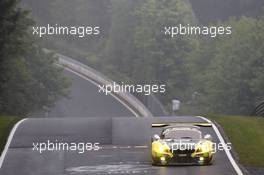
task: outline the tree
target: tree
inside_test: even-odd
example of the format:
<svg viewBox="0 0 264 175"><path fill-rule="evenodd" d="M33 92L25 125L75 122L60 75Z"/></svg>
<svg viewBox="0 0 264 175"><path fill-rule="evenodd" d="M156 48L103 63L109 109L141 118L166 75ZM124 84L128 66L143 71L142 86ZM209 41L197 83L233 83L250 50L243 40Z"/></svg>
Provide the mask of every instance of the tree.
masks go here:
<svg viewBox="0 0 264 175"><path fill-rule="evenodd" d="M222 1L216 0L190 0L191 3L195 13L200 22L206 24L210 23L214 23L220 20L225 21L232 17L236 16L237 17L241 17L242 15L253 16L259 16L263 10L261 9L264 5L264 1L262 0L220 0Z"/></svg>
<svg viewBox="0 0 264 175"><path fill-rule="evenodd" d="M191 36L177 37L173 38L164 35L164 27L173 26L180 24L184 25L191 24L195 24L196 21L189 2L184 0L171 0L167 1L147 0L136 12L139 19L139 23L135 31L136 56L132 60L133 71L132 75L133 79L138 81L140 83L165 84L167 88L163 101L167 103L173 98L178 98L185 102L190 81L189 72L186 66L186 62L192 49L195 47L195 41Z"/></svg>
<svg viewBox="0 0 264 175"><path fill-rule="evenodd" d="M135 15L135 11L140 7L140 5L145 2L141 0L135 0L131 1L127 0L112 0L111 13L111 19L112 23L111 27L109 31L109 36L106 47L105 52L105 64L105 69L110 72L112 76L116 79L131 81L132 80L132 72L133 68L131 64L134 56L136 54L135 51L134 37L135 29L137 25L138 19Z"/></svg>
<svg viewBox="0 0 264 175"><path fill-rule="evenodd" d="M264 22L263 18L255 19L246 17L242 17L240 20L232 19L226 23L233 27L233 32L231 36L227 36L216 41L213 54L207 54L212 57L207 67L198 76L202 77L199 83L199 87L203 86L200 100L207 112L231 114L242 114L247 115L251 113L254 107L255 103L264 98L263 88L264 90L264 47L263 42L264 36L263 32L264 26ZM208 53L212 51L206 49L203 53ZM205 59L208 59L206 54L204 54ZM197 89L197 84L195 86Z"/></svg>
<svg viewBox="0 0 264 175"><path fill-rule="evenodd" d="M14 115L24 115L32 111L37 110L45 106L52 106L59 97L66 95L67 81L62 77L60 68L59 70L54 64L55 58L49 54L45 54L38 45L34 38L32 37L29 29L33 22L28 16L28 12L17 7L19 2L16 0L4 0L0 2L0 22L1 26L0 31L0 112L2 113Z"/></svg>

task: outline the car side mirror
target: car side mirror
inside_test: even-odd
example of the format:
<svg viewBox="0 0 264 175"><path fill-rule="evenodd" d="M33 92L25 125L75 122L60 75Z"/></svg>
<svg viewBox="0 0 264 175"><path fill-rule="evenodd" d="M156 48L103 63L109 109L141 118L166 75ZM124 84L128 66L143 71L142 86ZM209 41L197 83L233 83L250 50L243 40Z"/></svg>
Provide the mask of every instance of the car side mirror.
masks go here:
<svg viewBox="0 0 264 175"><path fill-rule="evenodd" d="M206 140L212 141L212 136L210 134L206 134L204 137L205 141Z"/></svg>
<svg viewBox="0 0 264 175"><path fill-rule="evenodd" d="M152 137L152 141L156 141L160 140L160 136L156 134Z"/></svg>

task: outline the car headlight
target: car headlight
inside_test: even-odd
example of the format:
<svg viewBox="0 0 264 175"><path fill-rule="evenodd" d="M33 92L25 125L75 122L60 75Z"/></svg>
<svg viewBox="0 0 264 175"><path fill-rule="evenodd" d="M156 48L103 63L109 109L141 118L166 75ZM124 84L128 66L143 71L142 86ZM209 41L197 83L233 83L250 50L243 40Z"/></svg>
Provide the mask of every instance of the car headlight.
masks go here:
<svg viewBox="0 0 264 175"><path fill-rule="evenodd" d="M169 157L173 157L173 155L170 150L169 146L165 143L159 142L153 142L152 145L152 155L156 157L165 157L165 158Z"/></svg>
<svg viewBox="0 0 264 175"><path fill-rule="evenodd" d="M204 157L200 159L201 160L199 161L204 161L202 160L201 159L205 159L203 158L208 157L213 154L212 153L213 150L211 142L202 142L202 141L198 143L197 144L195 148L195 152L191 154L193 155L190 156L195 157Z"/></svg>
<svg viewBox="0 0 264 175"><path fill-rule="evenodd" d="M209 145L205 143L199 143L196 149L196 152L200 153L200 152L204 153L205 152L210 152L211 151Z"/></svg>
<svg viewBox="0 0 264 175"><path fill-rule="evenodd" d="M162 145L161 147L159 147L158 151L160 152L158 153L163 153L164 151L164 149Z"/></svg>
<svg viewBox="0 0 264 175"><path fill-rule="evenodd" d="M196 152L202 152L202 148L201 147L197 147L199 148L196 148Z"/></svg>
<svg viewBox="0 0 264 175"><path fill-rule="evenodd" d="M159 153L163 153L168 152L168 148L167 150L166 146L163 145L159 147L158 151Z"/></svg>

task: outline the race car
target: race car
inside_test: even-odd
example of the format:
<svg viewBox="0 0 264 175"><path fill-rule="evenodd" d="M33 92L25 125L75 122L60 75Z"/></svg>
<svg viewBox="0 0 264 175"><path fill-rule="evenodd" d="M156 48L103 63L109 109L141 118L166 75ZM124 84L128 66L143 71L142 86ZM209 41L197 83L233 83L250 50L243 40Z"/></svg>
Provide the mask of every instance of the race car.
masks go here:
<svg viewBox="0 0 264 175"><path fill-rule="evenodd" d="M207 134L202 138L202 133L199 126L187 125L175 126L171 126L165 127L162 131L160 135L154 135L152 139L152 161L153 165L182 165L180 164L189 165L194 165L192 164L201 165L209 165L212 163L214 151L214 147L211 135Z"/></svg>

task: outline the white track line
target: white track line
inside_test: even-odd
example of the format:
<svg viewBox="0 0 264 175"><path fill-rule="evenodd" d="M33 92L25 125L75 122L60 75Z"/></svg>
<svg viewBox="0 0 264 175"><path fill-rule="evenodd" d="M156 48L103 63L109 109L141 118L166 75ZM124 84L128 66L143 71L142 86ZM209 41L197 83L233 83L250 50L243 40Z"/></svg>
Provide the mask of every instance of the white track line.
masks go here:
<svg viewBox="0 0 264 175"><path fill-rule="evenodd" d="M80 77L92 83L97 86L98 86L100 85L96 82L77 72L73 71L73 70L66 67L63 68L66 69L66 70L71 72ZM137 117L139 117L139 115L132 109L126 104L115 95L112 93L109 94L117 100L123 105Z"/></svg>
<svg viewBox="0 0 264 175"><path fill-rule="evenodd" d="M3 151L0 158L0 169L1 169L3 162L5 158L5 157L10 145L16 131L20 124L21 124L28 119L26 118L19 121L19 122L15 124L15 125L11 131L8 138L7 142Z"/></svg>
<svg viewBox="0 0 264 175"><path fill-rule="evenodd" d="M224 147L225 152L230 162L238 175L243 175L243 173L234 159L231 153L229 152L231 151L226 148L228 147ZM201 116L196 116L208 122L209 123L211 123L214 130L219 139L220 142L224 145L226 145L225 141L220 132L216 126L213 122L206 118Z"/></svg>
<svg viewBox="0 0 264 175"><path fill-rule="evenodd" d="M133 146L127 145L123 146L119 146L113 145L115 146L106 145L105 146L101 146L100 149L132 149L130 148L139 149L147 148L149 147L145 145L137 146Z"/></svg>
<svg viewBox="0 0 264 175"><path fill-rule="evenodd" d="M144 145L140 146L134 146L134 148L148 148L148 146Z"/></svg>

